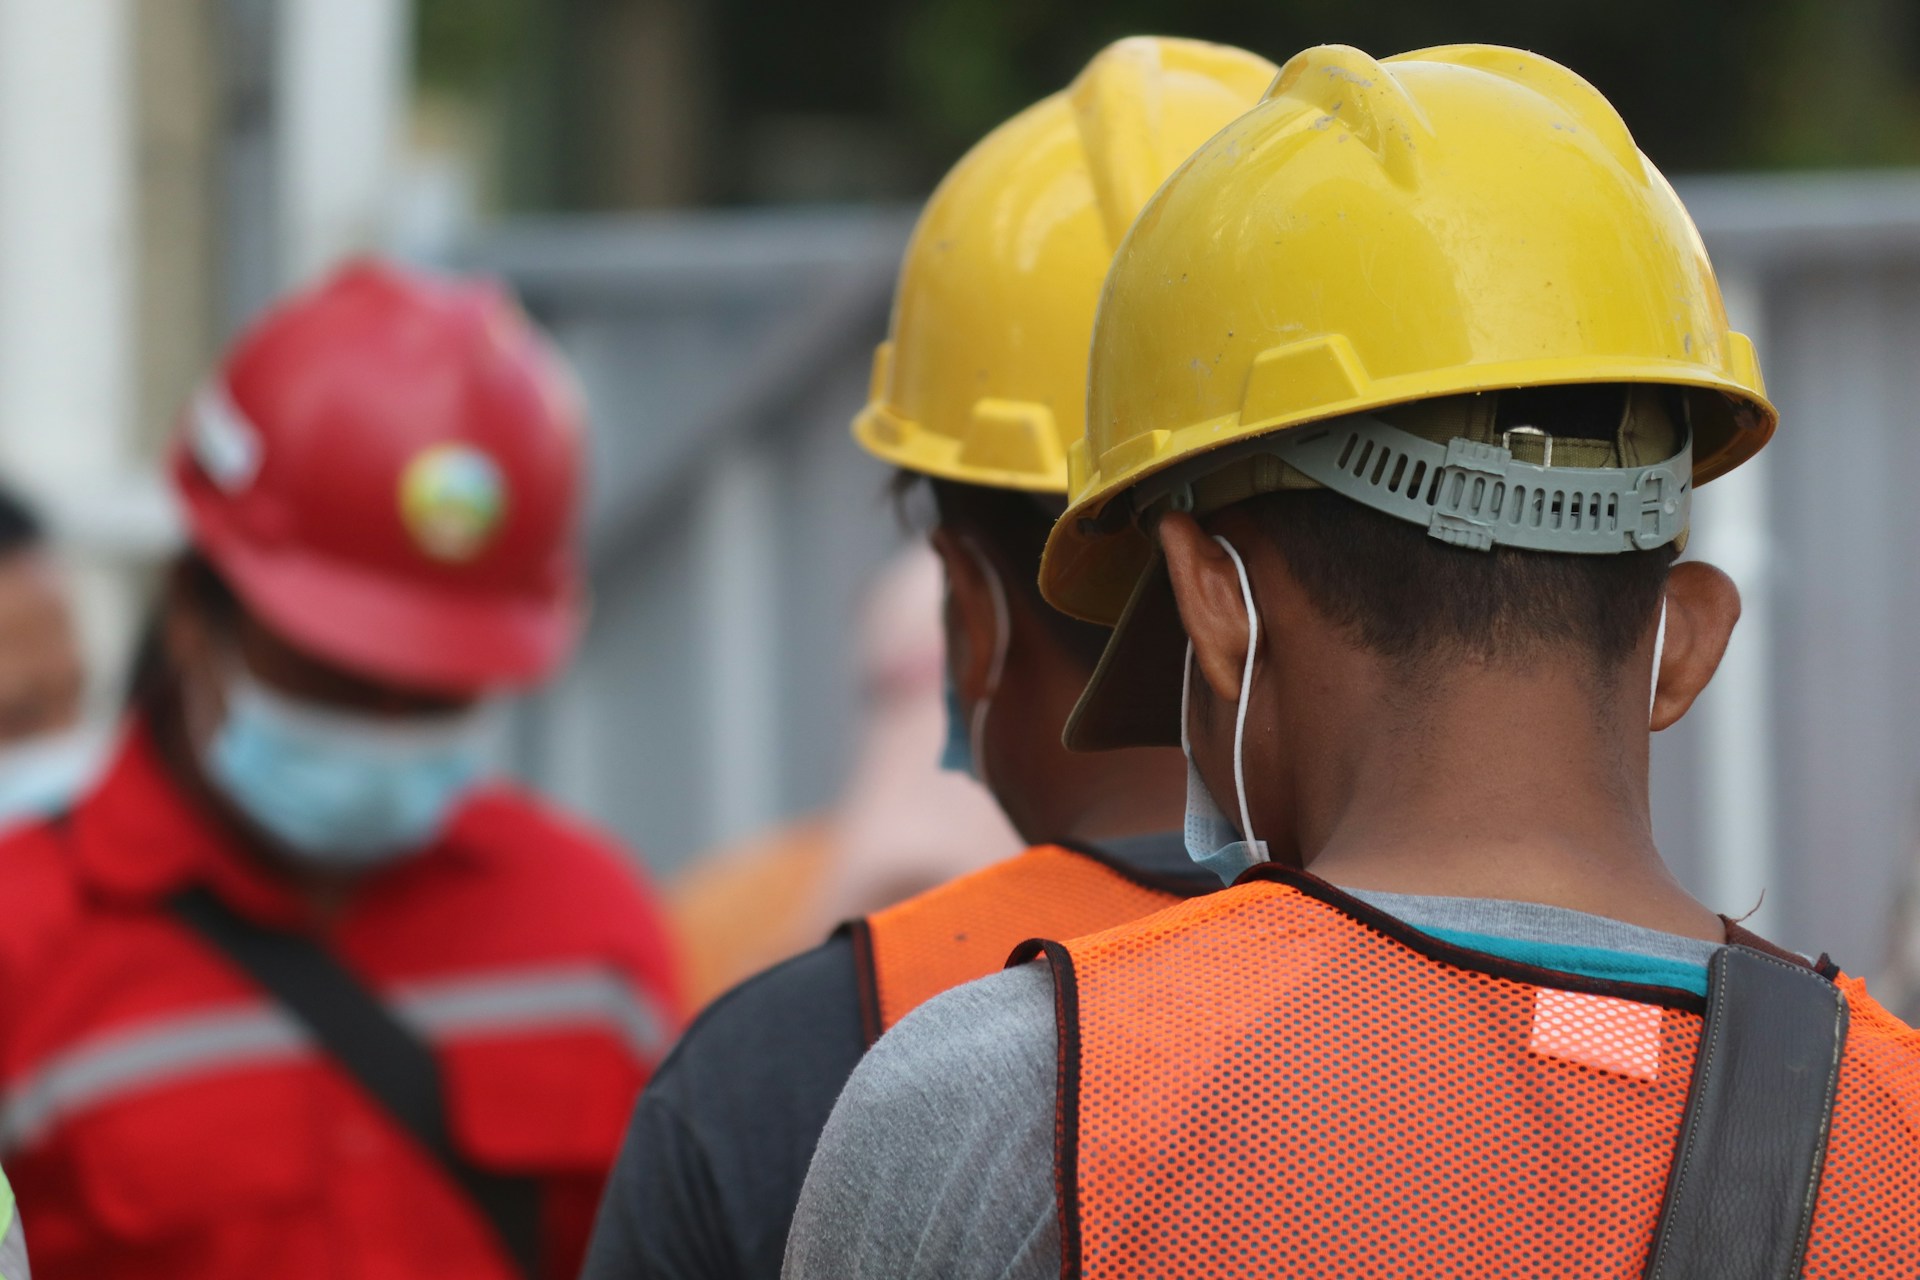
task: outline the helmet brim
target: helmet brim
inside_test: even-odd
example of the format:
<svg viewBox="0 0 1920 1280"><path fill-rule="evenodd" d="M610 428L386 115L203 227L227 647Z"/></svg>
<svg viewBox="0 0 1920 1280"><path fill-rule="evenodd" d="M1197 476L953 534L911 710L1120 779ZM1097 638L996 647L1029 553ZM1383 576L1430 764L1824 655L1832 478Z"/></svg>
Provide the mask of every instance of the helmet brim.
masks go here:
<svg viewBox="0 0 1920 1280"><path fill-rule="evenodd" d="M576 644L584 611L577 587L554 600L502 599L452 591L432 591L292 548L266 550L232 540L203 537L197 528L195 541L248 610L296 648L361 677L407 689L466 696L525 688L551 675L567 660Z"/></svg>
<svg viewBox="0 0 1920 1280"><path fill-rule="evenodd" d="M1068 719L1063 734L1063 744L1073 751L1098 751L1134 747L1178 747L1180 740L1181 681L1186 640L1164 557L1156 550L1133 590L1088 683Z"/></svg>

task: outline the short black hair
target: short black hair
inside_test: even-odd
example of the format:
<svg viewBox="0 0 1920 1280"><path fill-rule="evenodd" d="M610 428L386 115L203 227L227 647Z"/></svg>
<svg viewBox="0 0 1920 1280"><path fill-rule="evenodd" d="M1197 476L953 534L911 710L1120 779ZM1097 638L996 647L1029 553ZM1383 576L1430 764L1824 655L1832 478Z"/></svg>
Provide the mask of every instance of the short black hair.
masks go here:
<svg viewBox="0 0 1920 1280"><path fill-rule="evenodd" d="M46 539L45 528L39 516L20 494L8 486L0 485L0 558L36 549L43 545Z"/></svg>
<svg viewBox="0 0 1920 1280"><path fill-rule="evenodd" d="M1478 552L1441 543L1418 525L1396 519L1323 489L1265 494L1242 503L1322 615L1350 631L1362 645L1408 670L1451 659L1470 658L1504 665L1534 660L1554 651L1575 653L1591 663L1597 675L1611 676L1635 649L1656 615L1675 552L1672 547L1607 555L1556 554L1501 547Z"/></svg>
<svg viewBox="0 0 1920 1280"><path fill-rule="evenodd" d="M1464 658L1505 665L1536 661L1552 653L1573 654L1604 682L1636 648L1655 617L1676 551L1673 547L1608 554L1550 553L1503 547L1481 552L1441 543L1422 526L1396 519L1323 489L1269 494L1250 503L1266 538L1286 560L1318 611L1351 631L1365 647L1406 668ZM1620 462L1630 422L1651 430L1664 418L1679 441L1684 435L1689 410L1679 389L1655 389L1657 402L1644 401L1649 388L1610 384L1575 384L1503 391L1495 402L1496 430L1531 424L1559 439L1602 445ZM1640 447L1655 443L1655 436L1640 436Z"/></svg>
<svg viewBox="0 0 1920 1280"><path fill-rule="evenodd" d="M1038 588L1039 564L1050 532L1064 507L1064 500L1052 495L968 484L902 470L897 473L892 487L896 503L904 507L906 497L924 481L931 492L939 523L973 537L995 561L1008 592L1019 594L1065 654L1086 672L1093 672L1111 634L1106 628L1065 615L1044 600Z"/></svg>

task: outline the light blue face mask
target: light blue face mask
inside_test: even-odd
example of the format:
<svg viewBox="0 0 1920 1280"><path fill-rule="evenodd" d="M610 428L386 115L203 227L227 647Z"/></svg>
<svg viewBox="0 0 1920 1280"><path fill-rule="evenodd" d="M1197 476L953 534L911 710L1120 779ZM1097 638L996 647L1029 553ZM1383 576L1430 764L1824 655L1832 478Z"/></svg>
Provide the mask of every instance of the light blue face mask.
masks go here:
<svg viewBox="0 0 1920 1280"><path fill-rule="evenodd" d="M1001 681L1010 641L1010 618L1003 584L992 562L969 538L961 543L977 563L986 581L995 613L995 646L991 659L986 692L973 708L971 717L967 712L949 668L945 680L944 695L947 719L947 731L940 760L942 770L965 773L987 786L982 750L988 714Z"/></svg>
<svg viewBox="0 0 1920 1280"><path fill-rule="evenodd" d="M1259 633L1258 615L1254 608L1249 576L1239 553L1226 539L1214 538L1226 550L1238 574L1249 632L1236 712L1233 746L1234 783L1241 824L1237 829L1214 799L1192 756L1188 726L1188 713L1191 684L1192 646L1189 641L1183 666L1181 706L1181 747L1187 762L1187 790L1184 829L1185 846L1190 858L1231 885L1247 868L1270 859L1265 843L1254 838L1245 788L1243 760L1244 733Z"/></svg>
<svg viewBox="0 0 1920 1280"><path fill-rule="evenodd" d="M477 712L396 720L337 711L300 702L273 691L240 668L228 683L225 719L206 750L205 765L212 779L235 805L290 852L315 865L339 869L365 869L423 849L441 834L457 807L485 772L485 719Z"/></svg>
<svg viewBox="0 0 1920 1280"><path fill-rule="evenodd" d="M977 777L974 756L973 738L970 732L966 709L949 670L945 677L944 697L947 729L940 759L941 769Z"/></svg>

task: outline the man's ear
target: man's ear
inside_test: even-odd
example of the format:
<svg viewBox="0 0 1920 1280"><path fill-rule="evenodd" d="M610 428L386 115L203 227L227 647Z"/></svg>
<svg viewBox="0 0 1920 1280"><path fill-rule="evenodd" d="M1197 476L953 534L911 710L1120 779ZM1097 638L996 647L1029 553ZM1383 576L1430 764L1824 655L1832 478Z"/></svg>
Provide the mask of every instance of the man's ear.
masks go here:
<svg viewBox="0 0 1920 1280"><path fill-rule="evenodd" d="M1738 589L1725 573L1705 562L1691 561L1674 565L1666 583L1667 627L1649 725L1655 732L1671 726L1684 715L1715 674L1742 610Z"/></svg>
<svg viewBox="0 0 1920 1280"><path fill-rule="evenodd" d="M1238 701L1250 637L1250 626L1238 572L1228 552L1185 512L1170 512L1160 519L1158 531L1182 623L1193 646L1194 660L1214 694L1226 703Z"/></svg>
<svg viewBox="0 0 1920 1280"><path fill-rule="evenodd" d="M991 695L992 667L1000 626L993 583L978 544L943 524L932 531L929 541L942 562L947 588L944 615L948 667L960 697L969 705Z"/></svg>

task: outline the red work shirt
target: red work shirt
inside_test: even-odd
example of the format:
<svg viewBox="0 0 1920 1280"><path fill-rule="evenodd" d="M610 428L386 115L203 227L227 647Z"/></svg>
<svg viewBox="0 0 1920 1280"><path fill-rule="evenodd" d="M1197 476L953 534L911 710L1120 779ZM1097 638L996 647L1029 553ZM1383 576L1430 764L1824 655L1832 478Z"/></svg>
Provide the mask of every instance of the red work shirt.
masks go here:
<svg viewBox="0 0 1920 1280"><path fill-rule="evenodd" d="M317 929L300 903L173 785L145 731L134 726L105 780L63 821L21 828L0 841L0 1152L30 1231L39 1280L227 1280L514 1276L502 1248L441 1169L254 984L169 913L167 898L188 884L205 884L237 911L275 927L308 928L437 1050L453 1142L477 1166L542 1182L543 1275L573 1277L583 1254L602 1179L616 1154L632 1101L678 1027L667 935L648 893L610 843L512 791L492 788L474 798L435 847L368 878L339 917Z"/></svg>

